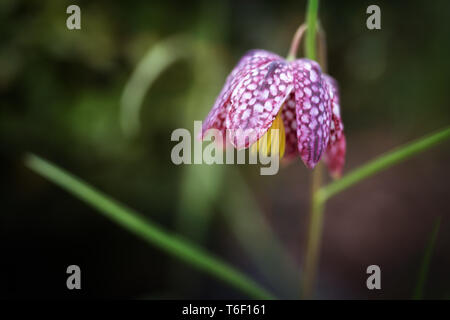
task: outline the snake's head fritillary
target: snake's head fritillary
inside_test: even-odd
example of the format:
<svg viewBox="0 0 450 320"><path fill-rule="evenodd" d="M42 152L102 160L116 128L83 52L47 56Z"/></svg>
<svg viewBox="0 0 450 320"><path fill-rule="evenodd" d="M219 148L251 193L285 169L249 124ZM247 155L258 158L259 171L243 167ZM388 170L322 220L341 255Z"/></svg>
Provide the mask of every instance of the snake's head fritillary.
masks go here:
<svg viewBox="0 0 450 320"><path fill-rule="evenodd" d="M231 133L231 143L238 149L258 146L262 137L269 135L272 129L280 129L281 134L279 144L281 157L285 151L287 158L298 154L306 166L312 170L325 153L325 160L332 175L337 177L341 173L345 157L345 140L340 112L338 90L336 81L328 75L323 74L319 65L314 61L307 59L299 59L289 62L275 54L262 50L254 50L247 53L240 61L227 78L225 85L205 121L202 130L203 137L210 128L218 129L224 134Z"/></svg>

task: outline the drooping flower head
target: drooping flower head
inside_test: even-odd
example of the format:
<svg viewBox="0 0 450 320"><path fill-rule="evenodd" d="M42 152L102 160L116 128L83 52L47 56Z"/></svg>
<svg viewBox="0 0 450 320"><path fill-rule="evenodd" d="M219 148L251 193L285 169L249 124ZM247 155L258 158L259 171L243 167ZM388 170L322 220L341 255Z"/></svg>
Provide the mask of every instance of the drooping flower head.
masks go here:
<svg viewBox="0 0 450 320"><path fill-rule="evenodd" d="M203 124L202 138L210 128L218 129L224 134L231 132L231 143L238 149L260 146L258 141L265 136L270 135L273 129L278 129L281 133L277 142L280 147L280 157L291 158L298 154L308 168L314 168L324 154L330 173L334 176L339 176L344 165L346 144L340 112L338 87L334 79L322 73L320 66L314 61L307 59L299 59L289 62L275 54L262 50L254 50L247 53L239 62L228 77L225 84L212 109Z"/></svg>

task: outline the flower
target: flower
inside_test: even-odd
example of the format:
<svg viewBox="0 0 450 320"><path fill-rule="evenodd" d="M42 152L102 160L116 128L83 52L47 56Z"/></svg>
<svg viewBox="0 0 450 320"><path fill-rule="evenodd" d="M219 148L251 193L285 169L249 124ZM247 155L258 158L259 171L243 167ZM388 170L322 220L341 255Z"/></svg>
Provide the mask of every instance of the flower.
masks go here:
<svg viewBox="0 0 450 320"><path fill-rule="evenodd" d="M346 145L340 113L339 96L337 82L331 77L323 73L318 63L308 59L299 59L289 62L275 54L262 50L252 50L243 57L228 77L225 84L214 105L203 124L202 131L202 139L210 128L214 128L230 135L231 143L238 149L251 147L257 149L265 146L260 141L269 136L269 142L278 144L280 156L289 159L298 154L308 168L313 169L324 154L324 159L332 176L340 176L344 164ZM279 135L272 134L273 129L278 129Z"/></svg>

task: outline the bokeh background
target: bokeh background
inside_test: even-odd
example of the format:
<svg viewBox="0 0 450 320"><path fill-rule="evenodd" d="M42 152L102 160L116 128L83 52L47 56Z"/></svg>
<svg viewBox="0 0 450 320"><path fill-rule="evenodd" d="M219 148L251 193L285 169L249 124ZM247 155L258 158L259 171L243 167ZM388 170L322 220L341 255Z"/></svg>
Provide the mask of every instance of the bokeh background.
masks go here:
<svg viewBox="0 0 450 320"><path fill-rule="evenodd" d="M110 221L85 204L26 168L22 157L30 151L61 166L170 231L196 243L239 268L282 298L298 298L307 229L310 173L299 160L281 170L277 176L260 176L258 166L175 166L170 160L172 130L183 127L193 130L193 121L205 118L232 67L247 50L260 47L286 56L292 35L303 20L307 1L36 1L0 1L0 187L0 296L4 298L246 298L241 293L156 249ZM346 172L394 147L449 125L450 1L324 1L320 3L320 20L327 34L329 73L339 80L348 151ZM317 298L404 299L412 297L422 258L436 218L443 217L425 288L425 298L450 298L450 258L449 149L446 143L361 183L330 200L326 209ZM145 89L139 116L140 130L131 133L123 114L125 87L132 86L130 80L138 65L143 76L153 77L152 85ZM78 264L82 271L82 291L68 291L65 286L67 265ZM375 263L382 269L382 291L366 290L366 268ZM366 7L378 3L382 12L382 30L371 31L366 28ZM81 30L66 29L66 7L72 3L81 6Z"/></svg>

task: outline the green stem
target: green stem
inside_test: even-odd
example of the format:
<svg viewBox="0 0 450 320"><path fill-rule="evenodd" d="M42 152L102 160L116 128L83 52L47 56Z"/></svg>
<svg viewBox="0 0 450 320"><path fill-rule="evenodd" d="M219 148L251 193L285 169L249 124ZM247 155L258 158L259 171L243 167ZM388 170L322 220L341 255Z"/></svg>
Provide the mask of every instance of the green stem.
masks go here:
<svg viewBox="0 0 450 320"><path fill-rule="evenodd" d="M317 192L320 188L322 181L323 166L320 162L314 170L312 174L311 203L311 210L310 208L308 235L303 274L302 288L301 292L304 299L309 299L313 297L314 293L315 282L318 266L321 240L322 236L323 222L324 203L323 199L319 198L319 193Z"/></svg>
<svg viewBox="0 0 450 320"><path fill-rule="evenodd" d="M148 221L135 211L126 207L104 194L98 191L81 180L54 165L49 162L31 154L26 156L25 161L26 166L59 186L96 209L107 217L120 225L124 228L137 235L150 244L154 245L160 249L181 259L195 267L208 273L224 281L238 289L250 297L258 299L273 299L273 296L251 279L228 264L209 254L200 248L188 243L185 239L182 239L170 234L158 226Z"/></svg>
<svg viewBox="0 0 450 320"><path fill-rule="evenodd" d="M447 128L435 134L417 141L409 144L397 150L380 157L356 170L340 179L335 181L324 187L320 187L322 170L321 165L317 166L313 173L312 196L310 216L310 221L304 267L302 290L302 294L304 298L311 298L314 292L315 280L318 266L320 251L320 244L322 236L323 226L323 215L325 203L330 197L368 177L425 150L450 137L450 127ZM316 30L318 10L318 0L309 0L307 11L306 55L308 59L316 60ZM321 37L321 50L325 51L325 38ZM322 51L321 60L324 60L325 54ZM322 68L326 68L324 61L322 61ZM291 49L289 58L292 58Z"/></svg>
<svg viewBox="0 0 450 320"><path fill-rule="evenodd" d="M307 19L306 42L305 46L306 52L306 57L312 60L316 60L316 29L317 23L318 9L319 5L318 0L309 0L307 10Z"/></svg>
<svg viewBox="0 0 450 320"><path fill-rule="evenodd" d="M318 191L320 188L322 181L322 165L319 163L312 174L311 205L307 244L305 257L302 287L302 297L307 299L313 297L314 291L315 281L320 251L320 244L322 236L324 203L318 196ZM316 29L318 10L318 0L309 0L307 10L307 18L306 51L306 57L312 60L316 60Z"/></svg>
<svg viewBox="0 0 450 320"><path fill-rule="evenodd" d="M348 188L369 177L407 159L428 149L445 140L450 138L450 126L429 136L417 140L388 153L377 158L345 175L345 176L323 187L318 191L321 193L321 197L325 200Z"/></svg>

